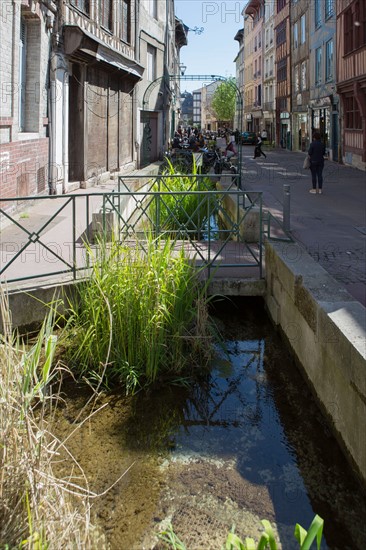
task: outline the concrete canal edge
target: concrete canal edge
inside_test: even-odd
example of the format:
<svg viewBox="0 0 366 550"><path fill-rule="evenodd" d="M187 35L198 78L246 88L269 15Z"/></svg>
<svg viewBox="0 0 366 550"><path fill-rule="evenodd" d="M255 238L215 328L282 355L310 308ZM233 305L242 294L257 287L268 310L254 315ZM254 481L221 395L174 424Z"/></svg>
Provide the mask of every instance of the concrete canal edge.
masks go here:
<svg viewBox="0 0 366 550"><path fill-rule="evenodd" d="M294 353L303 372L318 400L335 434L351 463L366 484L366 441L365 430L366 406L366 308L358 302L296 243L272 243L267 241L265 246L266 284L266 304L274 324L278 326Z"/></svg>
<svg viewBox="0 0 366 550"><path fill-rule="evenodd" d="M272 319L287 341L334 432L351 464L366 485L366 443L364 430L366 414L366 358L365 347L366 325L366 309L359 303L296 243L282 242L271 242L267 240L265 244L265 280L243 279L231 279L214 282L210 289L210 294L245 296L263 296ZM37 284L32 288L21 288L8 291L13 327L39 326L48 310L46 304L53 302L63 291L67 294L75 290L75 283L66 282L54 286Z"/></svg>

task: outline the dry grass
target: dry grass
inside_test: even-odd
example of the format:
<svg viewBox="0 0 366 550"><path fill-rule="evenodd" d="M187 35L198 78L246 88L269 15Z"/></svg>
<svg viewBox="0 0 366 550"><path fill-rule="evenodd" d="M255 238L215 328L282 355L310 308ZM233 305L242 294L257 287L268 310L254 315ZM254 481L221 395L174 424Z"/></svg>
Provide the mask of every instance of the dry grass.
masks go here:
<svg viewBox="0 0 366 550"><path fill-rule="evenodd" d="M52 466L62 446L64 451L66 446L51 434L50 419L58 397L49 394L51 366L56 339L52 334L52 319L46 320L36 342L29 346L22 345L12 332L10 314L6 296L0 287L0 306L4 329L0 339L0 456L1 460L0 487L0 548L65 549L106 548L105 540L90 523L90 503L92 497L83 473L75 461L71 462L74 470L73 478L61 480L55 477Z"/></svg>

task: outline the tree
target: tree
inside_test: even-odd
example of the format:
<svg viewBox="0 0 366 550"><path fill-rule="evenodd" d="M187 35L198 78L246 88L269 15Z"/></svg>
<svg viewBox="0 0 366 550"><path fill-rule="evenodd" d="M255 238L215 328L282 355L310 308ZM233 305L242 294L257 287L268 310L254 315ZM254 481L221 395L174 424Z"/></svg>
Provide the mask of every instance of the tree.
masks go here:
<svg viewBox="0 0 366 550"><path fill-rule="evenodd" d="M216 117L219 122L225 122L232 124L234 119L236 99L236 91L235 78L231 77L225 81L220 84L214 92L211 105Z"/></svg>

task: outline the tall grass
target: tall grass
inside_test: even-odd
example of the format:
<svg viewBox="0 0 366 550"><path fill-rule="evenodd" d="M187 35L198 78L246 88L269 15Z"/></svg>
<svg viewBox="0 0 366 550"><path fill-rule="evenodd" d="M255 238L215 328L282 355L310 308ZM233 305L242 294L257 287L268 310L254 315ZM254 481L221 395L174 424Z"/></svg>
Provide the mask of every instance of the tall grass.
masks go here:
<svg viewBox="0 0 366 550"><path fill-rule="evenodd" d="M52 399L50 394L51 368L55 352L56 340L53 334L53 320L51 314L47 317L35 342L25 345L12 333L10 313L6 296L0 286L0 306L3 325L3 333L0 337L0 455L1 463L0 486L0 548L6 549L21 548L44 549L91 548L95 542L89 520L89 508L87 492L83 492L78 512L70 502L69 493L78 493L76 487L57 479L53 473L52 463L56 451L63 445L51 434L45 412Z"/></svg>
<svg viewBox="0 0 366 550"><path fill-rule="evenodd" d="M90 279L81 285L75 297L68 304L68 320L64 331L66 359L71 368L98 385L123 384L130 393L143 385L152 383L157 379L184 377L188 366L192 367L199 354L201 359L209 348L206 318L204 302L204 290L198 284L195 270L182 251L174 251L174 242L168 239L161 240L148 237L146 241L137 243L132 247L114 242L110 248L101 245L99 259L93 258L93 271Z"/></svg>
<svg viewBox="0 0 366 550"><path fill-rule="evenodd" d="M192 175L188 175L183 172L176 172L176 167L167 159L168 166L162 174L166 178L159 178L151 189L156 192L169 192L169 194L157 195L150 208L150 216L157 228L161 231L174 232L179 235L182 227L185 235L189 232L193 238L203 231L208 220L208 210L212 213L213 197L198 193L192 194L191 191L214 191L215 185L209 177L197 177L198 171L195 163L193 159ZM178 195L177 192L181 192L185 194Z"/></svg>

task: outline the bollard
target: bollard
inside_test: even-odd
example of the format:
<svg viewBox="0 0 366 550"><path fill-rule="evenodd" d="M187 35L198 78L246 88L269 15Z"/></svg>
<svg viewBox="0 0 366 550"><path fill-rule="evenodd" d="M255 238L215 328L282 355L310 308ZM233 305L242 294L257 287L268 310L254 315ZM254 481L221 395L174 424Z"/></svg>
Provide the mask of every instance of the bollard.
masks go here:
<svg viewBox="0 0 366 550"><path fill-rule="evenodd" d="M283 184L283 228L285 232L290 232L290 185L288 184Z"/></svg>

